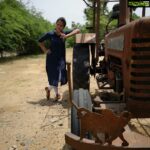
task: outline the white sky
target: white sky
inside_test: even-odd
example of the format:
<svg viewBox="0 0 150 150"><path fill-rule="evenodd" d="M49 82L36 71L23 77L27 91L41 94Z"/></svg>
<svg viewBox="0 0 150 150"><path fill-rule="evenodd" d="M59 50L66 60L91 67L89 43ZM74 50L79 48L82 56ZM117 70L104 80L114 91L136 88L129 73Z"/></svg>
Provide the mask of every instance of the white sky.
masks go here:
<svg viewBox="0 0 150 150"><path fill-rule="evenodd" d="M84 10L86 7L85 2L84 4L83 0L22 0L23 3L27 4L28 7L30 7L34 6L38 12L39 11L42 12L42 16L46 19L53 23L57 20L57 18L61 17L65 17L67 21L67 26L70 27L71 27L71 22L73 21L76 23L84 24L85 23L85 19ZM108 8L111 10L114 4L115 3L108 3ZM150 16L150 8L148 8L146 12L146 16ZM141 16L141 9L138 8L136 12L137 14Z"/></svg>
<svg viewBox="0 0 150 150"><path fill-rule="evenodd" d="M84 4L83 0L21 0L26 4L28 2L30 3L26 5L30 7L33 6L39 11L42 12L43 15L42 15L45 19L49 20L49 21L54 23L59 17L65 17L67 22L67 26L71 27L71 22L74 21L76 23L84 24L85 22L85 18L83 10L86 8L85 2Z"/></svg>

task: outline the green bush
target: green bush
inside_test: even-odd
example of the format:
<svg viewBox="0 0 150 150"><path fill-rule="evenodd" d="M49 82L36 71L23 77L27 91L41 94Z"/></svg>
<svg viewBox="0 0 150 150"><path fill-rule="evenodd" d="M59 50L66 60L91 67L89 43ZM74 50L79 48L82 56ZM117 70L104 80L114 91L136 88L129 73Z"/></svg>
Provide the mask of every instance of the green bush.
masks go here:
<svg viewBox="0 0 150 150"><path fill-rule="evenodd" d="M53 24L52 24L44 19L43 18L40 13L35 11L35 9L31 10L28 10L24 4L20 1L14 0L2 0L4 1L0 1L0 49L1 57L4 51L17 53L18 55L27 54L36 54L41 52L38 46L37 39L38 41L39 36L53 28Z"/></svg>

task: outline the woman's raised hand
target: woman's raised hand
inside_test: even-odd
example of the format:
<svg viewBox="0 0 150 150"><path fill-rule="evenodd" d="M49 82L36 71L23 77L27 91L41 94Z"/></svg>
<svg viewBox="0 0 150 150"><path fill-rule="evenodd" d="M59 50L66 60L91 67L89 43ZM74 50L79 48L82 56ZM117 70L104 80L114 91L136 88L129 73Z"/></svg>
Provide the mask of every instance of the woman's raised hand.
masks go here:
<svg viewBox="0 0 150 150"><path fill-rule="evenodd" d="M63 39L66 39L67 38L66 34L62 33L60 33L60 37Z"/></svg>

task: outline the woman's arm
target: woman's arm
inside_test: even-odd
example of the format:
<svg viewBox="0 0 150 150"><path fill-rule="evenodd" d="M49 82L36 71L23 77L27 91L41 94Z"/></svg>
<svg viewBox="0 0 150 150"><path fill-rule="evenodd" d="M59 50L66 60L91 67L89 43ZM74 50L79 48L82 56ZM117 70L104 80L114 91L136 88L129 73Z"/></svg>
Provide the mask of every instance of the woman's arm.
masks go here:
<svg viewBox="0 0 150 150"><path fill-rule="evenodd" d="M48 40L46 39L51 39L51 34L53 33L49 32L45 34L38 40L40 48L41 48L44 53L46 53L46 54L51 52L51 50L46 48L44 41Z"/></svg>
<svg viewBox="0 0 150 150"><path fill-rule="evenodd" d="M64 39L68 38L81 32L80 31L79 29L76 29L74 30L68 34L61 33L61 37Z"/></svg>
<svg viewBox="0 0 150 150"><path fill-rule="evenodd" d="M68 34L67 33L66 38L70 37L79 33L80 33L80 30L78 29L76 29L74 30Z"/></svg>
<svg viewBox="0 0 150 150"><path fill-rule="evenodd" d="M39 42L39 45L43 52L46 53L50 53L51 52L49 48L48 50L45 46L45 43L43 42Z"/></svg>

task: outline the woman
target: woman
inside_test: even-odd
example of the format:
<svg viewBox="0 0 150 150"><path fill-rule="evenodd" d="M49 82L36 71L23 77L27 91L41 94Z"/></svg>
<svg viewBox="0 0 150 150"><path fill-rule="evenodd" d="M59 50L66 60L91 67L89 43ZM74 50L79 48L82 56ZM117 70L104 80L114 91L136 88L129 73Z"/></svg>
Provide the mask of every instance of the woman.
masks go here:
<svg viewBox="0 0 150 150"><path fill-rule="evenodd" d="M47 54L46 61L46 70L48 78L49 85L46 88L45 86L46 96L48 100L50 97L50 92L53 87L56 95L56 99L60 99L60 95L58 91L58 82L60 82L62 86L63 85L67 83L66 63L65 52L65 39L76 34L80 32L79 29L77 29L70 31L66 31L68 32L63 31L66 25L66 21L65 18L61 17L57 19L55 27L55 30L47 33L39 39L39 45L43 51L43 52ZM46 47L44 41L47 41L45 40L50 40L50 45L48 49Z"/></svg>

